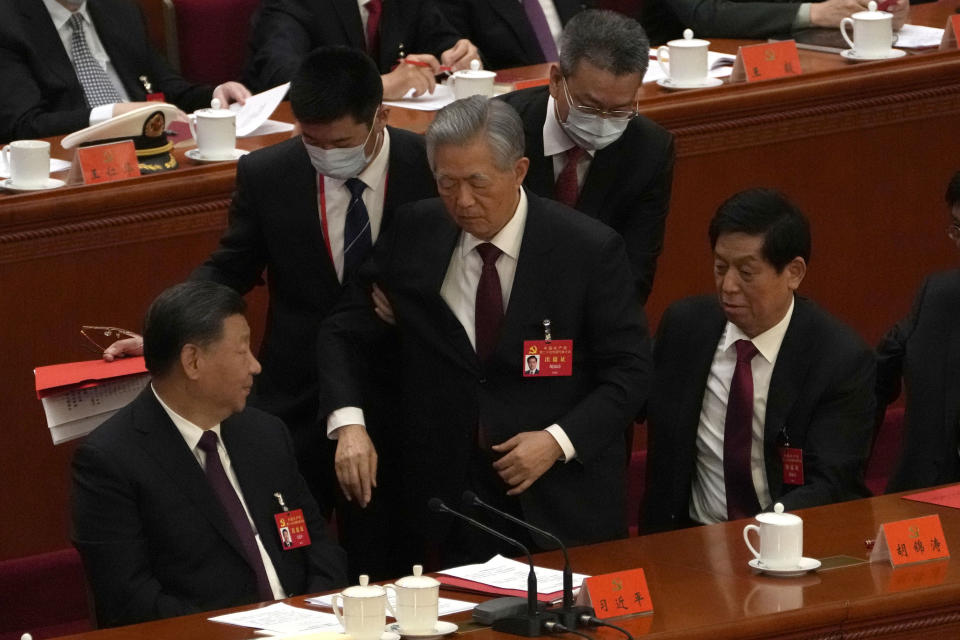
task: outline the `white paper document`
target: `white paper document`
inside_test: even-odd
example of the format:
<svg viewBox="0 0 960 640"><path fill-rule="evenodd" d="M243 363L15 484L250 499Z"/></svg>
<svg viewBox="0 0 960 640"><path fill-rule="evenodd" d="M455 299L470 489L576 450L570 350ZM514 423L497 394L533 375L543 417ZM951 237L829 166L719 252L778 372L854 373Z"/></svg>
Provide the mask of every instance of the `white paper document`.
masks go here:
<svg viewBox="0 0 960 640"><path fill-rule="evenodd" d="M432 94L426 93L418 97L413 97L413 92L412 88L401 100L388 101L384 101L383 105L401 107L415 110L434 111L438 110L453 102L455 99L452 88L442 84L437 84Z"/></svg>
<svg viewBox="0 0 960 640"><path fill-rule="evenodd" d="M242 106L238 103L231 104L229 109L236 112L236 137L246 137L254 134L256 130L268 120L285 96L289 88L289 82L249 97Z"/></svg>
<svg viewBox="0 0 960 640"><path fill-rule="evenodd" d="M326 631L341 632L341 627L339 622L333 614L298 607L294 607L284 603L280 602L257 609L209 618L210 621L270 631L277 633L293 633L311 631Z"/></svg>
<svg viewBox="0 0 960 640"><path fill-rule="evenodd" d="M944 29L910 24L904 24L897 33L897 40L894 45L897 48L930 48L939 46L943 37Z"/></svg>
<svg viewBox="0 0 960 640"><path fill-rule="evenodd" d="M135 398L143 389L150 380L150 374L144 373L105 381L93 387L82 389L74 389L42 398L42 404L54 444L58 444L87 434Z"/></svg>
<svg viewBox="0 0 960 640"><path fill-rule="evenodd" d="M488 561L482 564L468 565L440 571L439 573L499 588L526 591L529 565L525 563L505 558L500 555L496 555ZM563 590L563 576L562 571L540 567L535 567L538 593L546 595ZM580 587L587 575L573 573L573 589Z"/></svg>
<svg viewBox="0 0 960 640"><path fill-rule="evenodd" d="M708 51L708 76L716 78L721 78L731 75L733 63L735 60L736 56L712 51ZM666 78L667 74L665 73L658 60L652 59L649 63L648 68L643 78L643 83L654 82ZM657 53L657 49L650 49L650 55L656 57ZM666 66L669 68L669 59L665 57Z"/></svg>
<svg viewBox="0 0 960 640"><path fill-rule="evenodd" d="M444 598L438 598L438 616L442 617L456 613L465 611L469 611L476 607L476 603ZM332 608L332 600L333 594L305 599L306 602L315 605L323 606ZM387 591L387 599L392 607L396 608L396 597L394 591ZM388 610L385 615L392 617Z"/></svg>

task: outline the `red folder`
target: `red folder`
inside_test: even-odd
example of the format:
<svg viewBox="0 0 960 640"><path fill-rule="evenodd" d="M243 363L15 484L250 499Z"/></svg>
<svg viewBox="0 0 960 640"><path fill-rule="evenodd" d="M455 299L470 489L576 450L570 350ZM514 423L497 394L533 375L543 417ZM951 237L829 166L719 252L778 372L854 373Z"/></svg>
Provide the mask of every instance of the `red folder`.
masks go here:
<svg viewBox="0 0 960 640"><path fill-rule="evenodd" d="M960 508L960 484L956 484L938 489L903 496L903 498L908 500L927 503L955 508Z"/></svg>
<svg viewBox="0 0 960 640"><path fill-rule="evenodd" d="M146 372L144 357L124 357L108 363L102 359L38 367L34 369L37 397L41 399L51 395L73 389L81 389L96 386L105 381L127 376L141 374Z"/></svg>
<svg viewBox="0 0 960 640"><path fill-rule="evenodd" d="M452 589L476 593L503 596L509 596L526 597L528 593L524 590L505 589L469 580L441 574L436 576L439 582ZM539 601L549 603L562 599L563 594L562 590L551 593L538 593L537 598Z"/></svg>

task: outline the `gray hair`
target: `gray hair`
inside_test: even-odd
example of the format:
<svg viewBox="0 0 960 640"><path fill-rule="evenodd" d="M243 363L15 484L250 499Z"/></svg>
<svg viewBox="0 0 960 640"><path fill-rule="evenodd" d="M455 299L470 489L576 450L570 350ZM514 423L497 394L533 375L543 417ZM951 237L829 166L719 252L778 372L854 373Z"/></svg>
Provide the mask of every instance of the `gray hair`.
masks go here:
<svg viewBox="0 0 960 640"><path fill-rule="evenodd" d="M559 40L560 53L559 58L561 72L566 76L572 75L581 61L587 61L599 68L618 76L631 73L638 73L642 76L646 71L649 63L649 40L643 28L637 21L617 12L606 10L587 10L577 14L566 25Z"/></svg>
<svg viewBox="0 0 960 640"><path fill-rule="evenodd" d="M457 100L440 110L426 132L426 147L428 159L431 169L435 169L434 154L436 147L443 145L462 145L466 144L479 136L483 136L491 149L496 167L504 171L512 169L515 164L524 154L525 147L523 126L519 116L514 109L503 101L477 95L468 98Z"/></svg>

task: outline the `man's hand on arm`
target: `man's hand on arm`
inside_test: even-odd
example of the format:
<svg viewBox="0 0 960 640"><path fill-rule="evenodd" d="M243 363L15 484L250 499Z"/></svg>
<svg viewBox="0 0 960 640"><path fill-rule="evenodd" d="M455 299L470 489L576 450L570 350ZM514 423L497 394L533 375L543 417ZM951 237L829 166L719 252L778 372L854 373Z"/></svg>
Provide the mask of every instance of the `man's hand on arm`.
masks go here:
<svg viewBox="0 0 960 640"><path fill-rule="evenodd" d="M382 76L384 100L398 100L402 98L413 88L415 98L426 93L432 93L436 84L435 77L439 72L440 64L434 56L427 54L411 54L406 57L404 62L400 62L392 71Z"/></svg>
<svg viewBox="0 0 960 640"><path fill-rule="evenodd" d="M137 336L116 341L104 350L103 359L108 362L111 362L118 358L129 356L139 356L143 355L143 337Z"/></svg>
<svg viewBox="0 0 960 640"><path fill-rule="evenodd" d="M441 65L450 67L455 71L463 69L469 69L471 61L475 59L480 61L480 56L477 48L469 39L460 39L452 47L441 54Z"/></svg>
<svg viewBox="0 0 960 640"><path fill-rule="evenodd" d="M810 19L812 26L820 27L835 28L839 26L842 19L860 11L867 10L868 0L826 0L823 2L815 2L810 5Z"/></svg>
<svg viewBox="0 0 960 640"><path fill-rule="evenodd" d="M506 494L511 495L518 495L528 488L559 459L563 457L564 453L554 436L545 430L522 432L502 443L492 446L493 451L505 454L492 465L500 476L511 488Z"/></svg>
<svg viewBox="0 0 960 640"><path fill-rule="evenodd" d="M395 317L392 306L386 296L377 284L373 284L371 297L374 305L374 310L378 317L386 323L392 326L396 325Z"/></svg>
<svg viewBox="0 0 960 640"><path fill-rule="evenodd" d="M336 433L338 442L335 455L335 468L339 484L349 502L355 500L362 507L366 507L370 502L373 490L376 486L377 456L376 450L363 425L353 424L337 428Z"/></svg>

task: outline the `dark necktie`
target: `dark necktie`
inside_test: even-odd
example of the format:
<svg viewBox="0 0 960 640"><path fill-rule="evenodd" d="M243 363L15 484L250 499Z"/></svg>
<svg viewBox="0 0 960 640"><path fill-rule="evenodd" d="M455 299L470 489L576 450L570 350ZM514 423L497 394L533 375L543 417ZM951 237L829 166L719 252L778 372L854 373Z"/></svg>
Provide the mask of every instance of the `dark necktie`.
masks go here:
<svg viewBox="0 0 960 640"><path fill-rule="evenodd" d="M83 16L78 12L72 14L67 23L72 30L71 47L71 59L89 107L93 108L101 105L122 102L121 97L111 82L106 72L93 55L88 46L83 28Z"/></svg>
<svg viewBox="0 0 960 640"><path fill-rule="evenodd" d="M544 62L554 62L558 60L558 51L548 24L546 17L538 0L522 0L524 11L530 24L535 34L544 58Z"/></svg>
<svg viewBox="0 0 960 640"><path fill-rule="evenodd" d="M751 517L760 511L752 476L751 463L751 453L753 430L754 393L751 361L758 351L752 341L740 339L736 343L737 361L729 392L724 430L724 474L726 491L727 513L729 520Z"/></svg>
<svg viewBox="0 0 960 640"><path fill-rule="evenodd" d="M496 265L496 261L502 252L494 245L490 243L482 243L475 248L484 263L476 291L475 312L476 351L480 362L485 362L493 352L496 344L498 331L504 314L501 285Z"/></svg>
<svg viewBox="0 0 960 640"><path fill-rule="evenodd" d="M347 281L348 277L354 275L368 255L372 247L372 236L367 208L362 199L362 195L367 186L357 178L350 178L345 183L351 194L350 200L345 218L343 255L344 259L343 282Z"/></svg>
<svg viewBox="0 0 960 640"><path fill-rule="evenodd" d="M255 574L259 599L263 601L274 600L273 594L255 538L256 533L252 527L236 491L230 483L221 462L217 449L218 438L216 433L208 430L203 433L197 446L206 453L205 473L213 491L233 526L248 561Z"/></svg>
<svg viewBox="0 0 960 640"><path fill-rule="evenodd" d="M366 31L366 35L367 51L368 55L376 61L379 55L379 25L382 12L382 0L368 0L365 6L368 12Z"/></svg>
<svg viewBox="0 0 960 640"><path fill-rule="evenodd" d="M579 162L585 151L577 145L566 151L565 164L557 178L555 186L555 199L560 202L570 207L575 207L577 203L579 195L579 188L577 174L577 167Z"/></svg>

